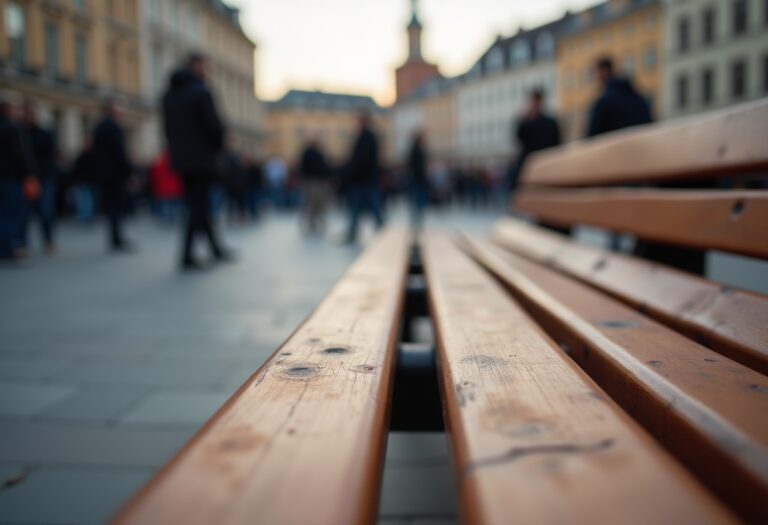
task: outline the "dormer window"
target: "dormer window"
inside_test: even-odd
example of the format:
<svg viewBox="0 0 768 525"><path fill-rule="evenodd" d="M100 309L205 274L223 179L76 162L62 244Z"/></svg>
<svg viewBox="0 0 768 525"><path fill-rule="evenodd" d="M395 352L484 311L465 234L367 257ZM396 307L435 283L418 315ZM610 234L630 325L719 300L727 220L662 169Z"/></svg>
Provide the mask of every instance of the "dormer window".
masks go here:
<svg viewBox="0 0 768 525"><path fill-rule="evenodd" d="M544 33L539 34L536 40L536 53L538 59L546 59L550 58L554 56L554 39L551 33L547 32L542 32Z"/></svg>
<svg viewBox="0 0 768 525"><path fill-rule="evenodd" d="M526 40L519 40L514 43L512 53L512 64L515 66L520 66L524 65L530 61L530 51L528 43Z"/></svg>
<svg viewBox="0 0 768 525"><path fill-rule="evenodd" d="M486 69L488 73L494 73L500 71L504 66L504 58L503 51L498 47L494 47L490 52L486 60Z"/></svg>

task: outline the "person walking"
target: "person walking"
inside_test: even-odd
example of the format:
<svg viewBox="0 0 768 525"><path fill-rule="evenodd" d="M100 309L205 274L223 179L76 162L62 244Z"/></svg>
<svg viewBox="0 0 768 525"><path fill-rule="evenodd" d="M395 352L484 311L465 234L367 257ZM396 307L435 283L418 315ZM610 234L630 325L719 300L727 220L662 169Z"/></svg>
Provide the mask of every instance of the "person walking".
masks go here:
<svg viewBox="0 0 768 525"><path fill-rule="evenodd" d="M411 213L411 225L414 230L420 230L423 224L424 214L429 198L428 160L425 148L425 139L423 131L417 131L414 136L413 142L408 159L408 190Z"/></svg>
<svg viewBox="0 0 768 525"><path fill-rule="evenodd" d="M346 185L350 216L346 244L356 244L360 216L366 211L371 213L379 230L384 224L379 183L380 172L379 159L379 146L377 137L371 128L371 122L370 115L366 112L361 112L358 118L359 132L346 169Z"/></svg>
<svg viewBox="0 0 768 525"><path fill-rule="evenodd" d="M94 171L101 187L101 196L103 209L108 221L108 235L109 247L114 252L121 253L132 252L133 244L127 241L123 232L123 224L129 180L133 172L133 168L129 159L126 144L124 131L120 122L123 111L121 104L115 100L109 100L103 104L101 120L97 124L93 132L92 158Z"/></svg>
<svg viewBox="0 0 768 525"><path fill-rule="evenodd" d="M650 108L647 102L638 92L629 78L617 76L615 73L612 58L606 57L599 60L596 66L598 79L603 91L591 107L587 136L592 137L633 126L651 123L652 119Z"/></svg>
<svg viewBox="0 0 768 525"><path fill-rule="evenodd" d="M23 132L13 118L13 105L3 97L0 101L0 259L21 262L24 258L23 233L26 228L26 198L34 197L35 181L33 177L33 167L29 151L26 145Z"/></svg>
<svg viewBox="0 0 768 525"><path fill-rule="evenodd" d="M203 54L193 53L182 68L172 75L169 88L162 101L165 130L173 169L182 175L187 215L180 266L182 270L196 270L204 268L193 255L194 241L199 236L206 237L216 261L231 261L233 257L231 253L223 249L214 230L211 215L211 188L215 181L219 159L225 143L225 127L219 115L213 95L205 83L208 77L208 60Z"/></svg>
<svg viewBox="0 0 768 525"><path fill-rule="evenodd" d="M23 128L32 157L35 175L40 185L40 197L30 203L30 211L39 223L47 255L55 253L54 230L54 224L56 213L56 196L59 174L57 163L57 151L56 140L53 132L40 126L37 119L37 110L33 103L28 101L24 104L23 113Z"/></svg>
<svg viewBox="0 0 768 525"><path fill-rule="evenodd" d="M519 178L522 173L527 158L534 152L560 145L561 141L560 127L557 120L543 111L545 95L541 89L535 89L530 93L527 110L518 120L516 124L515 135L519 144L519 152L507 181L509 193L513 194L518 184Z"/></svg>
<svg viewBox="0 0 768 525"><path fill-rule="evenodd" d="M302 155L300 165L301 178L304 194L304 203L303 216L309 235L318 235L324 233L327 209L331 194L330 176L331 172L321 148L318 136L313 136L310 140Z"/></svg>

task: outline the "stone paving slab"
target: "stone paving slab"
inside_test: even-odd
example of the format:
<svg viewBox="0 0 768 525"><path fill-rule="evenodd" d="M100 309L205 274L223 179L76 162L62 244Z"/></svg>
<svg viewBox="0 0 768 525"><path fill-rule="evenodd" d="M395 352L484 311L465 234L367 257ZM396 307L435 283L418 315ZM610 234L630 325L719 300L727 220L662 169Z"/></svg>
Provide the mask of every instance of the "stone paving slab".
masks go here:
<svg viewBox="0 0 768 525"><path fill-rule="evenodd" d="M43 468L29 475L29 479L11 488L0 491L0 518L5 522L65 524L99 524L104 522L124 500L127 493L133 493L151 477L153 470L144 469L103 470L76 468ZM40 502L40 494L48 494L46 501Z"/></svg>
<svg viewBox="0 0 768 525"><path fill-rule="evenodd" d="M0 416L33 416L71 396L76 392L76 387L27 384L23 384L5 381L0 381Z"/></svg>
<svg viewBox="0 0 768 525"><path fill-rule="evenodd" d="M90 389L80 390L60 403L52 406L40 414L41 418L45 420L110 424L114 423L131 408L148 395L146 389L129 388L125 389L95 390Z"/></svg>
<svg viewBox="0 0 768 525"><path fill-rule="evenodd" d="M120 419L120 423L130 425L187 426L197 427L206 422L225 401L232 395L228 393L165 393L153 394L148 396Z"/></svg>
<svg viewBox="0 0 768 525"><path fill-rule="evenodd" d="M0 462L58 466L65 465L131 467L153 468L162 466L194 433L197 427L187 427L147 429L124 427L113 427L78 425L0 420Z"/></svg>

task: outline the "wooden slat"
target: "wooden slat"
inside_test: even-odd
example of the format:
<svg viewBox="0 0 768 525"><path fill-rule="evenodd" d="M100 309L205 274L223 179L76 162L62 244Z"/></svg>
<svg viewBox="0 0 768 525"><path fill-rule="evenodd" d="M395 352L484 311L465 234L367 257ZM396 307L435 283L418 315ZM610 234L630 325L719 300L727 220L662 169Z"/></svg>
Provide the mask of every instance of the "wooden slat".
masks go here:
<svg viewBox="0 0 768 525"><path fill-rule="evenodd" d="M566 226L582 224L596 226L623 233L629 233L644 239L701 249L715 249L760 258L768 258L768 191L695 191L628 189L605 189L601 190L523 190L516 199L516 207L548 223Z"/></svg>
<svg viewBox="0 0 768 525"><path fill-rule="evenodd" d="M768 378L711 351L579 282L505 251L487 241L468 240L469 251L499 278L508 285L556 339L567 346L571 355L590 376L719 495L744 517L754 523L768 522L768 400Z"/></svg>
<svg viewBox="0 0 768 525"><path fill-rule="evenodd" d="M351 268L312 315L214 417L168 466L123 509L113 522L123 524L243 524L248 523L345 524L375 521L388 425L388 414L393 364L411 238L405 232L391 231L384 233Z"/></svg>
<svg viewBox="0 0 768 525"><path fill-rule="evenodd" d="M528 161L523 176L524 185L569 186L645 182L666 182L694 178L730 176L739 172L768 171L768 149L765 145L768 134L768 98L703 115L650 126L628 129L612 134L571 144L566 147L535 154Z"/></svg>
<svg viewBox="0 0 768 525"><path fill-rule="evenodd" d="M596 287L732 359L768 375L768 297L724 286L686 273L628 256L589 246L548 230L527 224L517 220L508 219L499 222L494 229L494 241L518 254L566 273Z"/></svg>
<svg viewBox="0 0 768 525"><path fill-rule="evenodd" d="M599 389L524 313L491 277L445 237L429 236L422 243L431 310L436 327L441 385L453 453L459 476L462 516L465 523L505 524L574 523L705 523L729 521L729 516L688 474L626 416Z"/></svg>

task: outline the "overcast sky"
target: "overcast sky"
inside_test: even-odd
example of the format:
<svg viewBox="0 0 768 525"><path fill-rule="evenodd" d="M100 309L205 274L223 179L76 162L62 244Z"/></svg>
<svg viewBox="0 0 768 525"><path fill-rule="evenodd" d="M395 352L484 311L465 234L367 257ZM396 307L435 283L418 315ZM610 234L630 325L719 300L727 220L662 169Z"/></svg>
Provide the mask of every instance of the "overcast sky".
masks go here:
<svg viewBox="0 0 768 525"><path fill-rule="evenodd" d="M289 87L304 89L319 89L373 95L379 103L390 104L394 97L393 69L404 61L407 50L405 26L409 20L410 0L227 0L242 9L242 21L245 31L257 44L257 91L260 97L269 100L281 97ZM529 27L558 18L566 9L575 10L595 4L597 0L420 0L420 15L425 28L423 46L427 59L439 65L443 74L452 75L464 72L494 39L497 34L508 35L514 33L520 26Z"/></svg>

